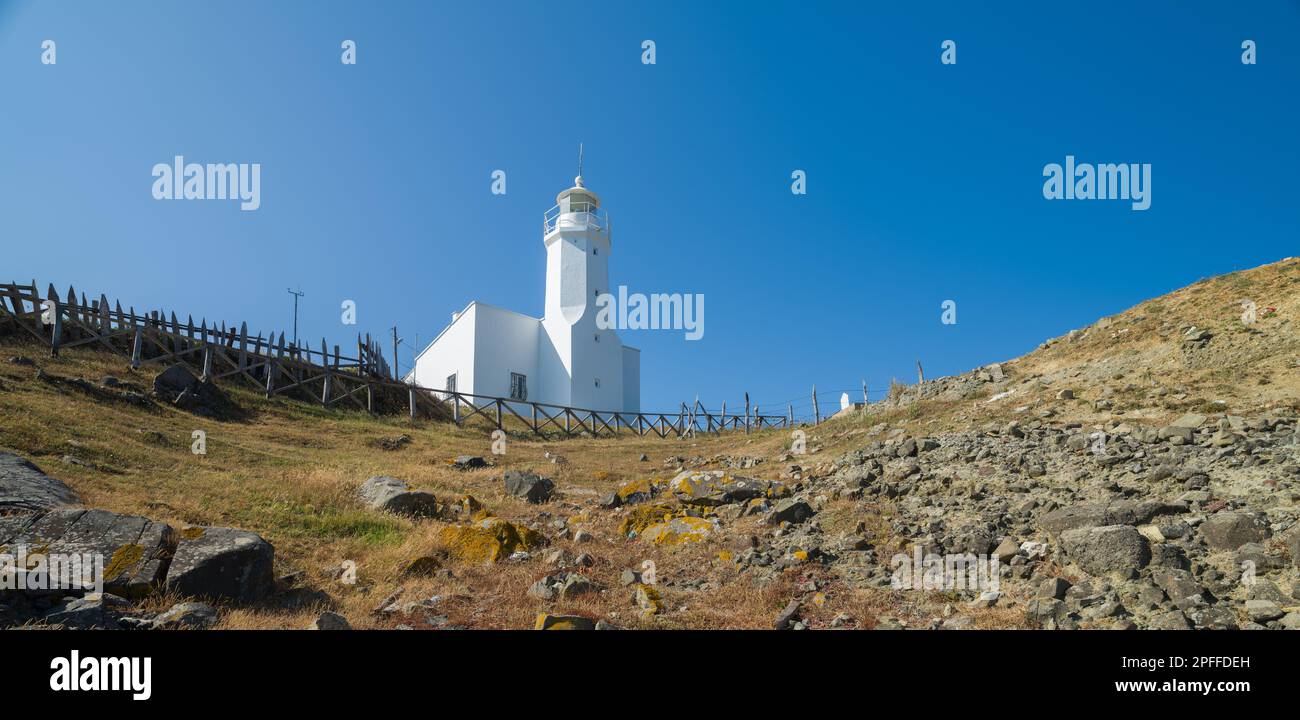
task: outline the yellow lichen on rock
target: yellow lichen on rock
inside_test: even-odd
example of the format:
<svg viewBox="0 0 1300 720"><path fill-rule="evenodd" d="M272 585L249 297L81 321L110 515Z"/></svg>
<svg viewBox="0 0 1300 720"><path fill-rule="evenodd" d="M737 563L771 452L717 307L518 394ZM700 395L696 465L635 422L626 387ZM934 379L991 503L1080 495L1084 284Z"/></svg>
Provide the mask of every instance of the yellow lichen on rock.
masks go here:
<svg viewBox="0 0 1300 720"><path fill-rule="evenodd" d="M134 567L143 557L144 549L141 545L128 544L120 547L115 551L103 571L103 577L105 581L112 581Z"/></svg>
<svg viewBox="0 0 1300 720"><path fill-rule="evenodd" d="M471 495L467 494L461 497L457 502L462 516L474 521L478 521L495 516L492 512L484 507L481 502Z"/></svg>
<svg viewBox="0 0 1300 720"><path fill-rule="evenodd" d="M496 562L514 552L528 549L542 544L543 539L540 533L525 526L490 516L470 525L449 525L440 531L439 540L452 555L466 562L481 563Z"/></svg>
<svg viewBox="0 0 1300 720"><path fill-rule="evenodd" d="M640 534L647 528L653 525L665 522L673 517L678 511L673 506L662 504L638 507L629 511L620 524L619 532L626 537L634 532Z"/></svg>
<svg viewBox="0 0 1300 720"><path fill-rule="evenodd" d="M649 526L640 533L640 537L649 542L656 545L673 545L685 542L700 542L710 537L714 529L713 522L700 518L685 516L671 519L667 521Z"/></svg>
<svg viewBox="0 0 1300 720"><path fill-rule="evenodd" d="M651 586L643 584L637 584L635 588L634 597L634 601L640 609L643 617L648 617L657 614L663 610L663 603L660 595L657 589Z"/></svg>
<svg viewBox="0 0 1300 720"><path fill-rule="evenodd" d="M648 501L660 492L667 482L659 478L644 478L630 481L624 485L615 493L623 504L633 504Z"/></svg>

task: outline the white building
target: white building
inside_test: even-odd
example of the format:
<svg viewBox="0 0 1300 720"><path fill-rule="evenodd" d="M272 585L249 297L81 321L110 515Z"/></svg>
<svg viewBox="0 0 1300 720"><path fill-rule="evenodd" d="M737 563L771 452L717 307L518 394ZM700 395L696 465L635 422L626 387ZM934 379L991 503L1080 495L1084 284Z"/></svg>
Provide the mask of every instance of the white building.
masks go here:
<svg viewBox="0 0 1300 720"><path fill-rule="evenodd" d="M475 301L453 315L451 323L418 355L406 381L428 388L452 390L477 396L506 398L605 412L639 412L639 349L624 346L614 330L596 328L596 297L609 290L608 260L611 252L611 231L608 215L599 209L599 198L584 186L580 175L573 186L557 195L557 205L544 214L543 241L547 252L544 316L539 319Z"/></svg>

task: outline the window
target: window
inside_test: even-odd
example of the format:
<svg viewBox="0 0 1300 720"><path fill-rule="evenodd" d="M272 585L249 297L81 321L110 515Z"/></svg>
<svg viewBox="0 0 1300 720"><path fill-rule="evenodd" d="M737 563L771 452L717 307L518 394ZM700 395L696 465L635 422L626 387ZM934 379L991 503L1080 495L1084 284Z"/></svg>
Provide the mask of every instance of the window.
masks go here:
<svg viewBox="0 0 1300 720"><path fill-rule="evenodd" d="M514 400L523 401L527 400L527 396L526 375L511 372L510 375L510 399Z"/></svg>
<svg viewBox="0 0 1300 720"><path fill-rule="evenodd" d="M600 336L599 334L595 334L594 337L594 341L597 343L601 342L600 341Z"/></svg>
<svg viewBox="0 0 1300 720"><path fill-rule="evenodd" d="M446 380L445 389L450 392L456 392L457 376L454 372L453 374L449 375Z"/></svg>
<svg viewBox="0 0 1300 720"><path fill-rule="evenodd" d="M593 250L592 254L594 255L598 255L598 248L597 248L593 246L592 250Z"/></svg>
<svg viewBox="0 0 1300 720"><path fill-rule="evenodd" d="M594 382L596 388L599 388L601 383L599 378L596 378Z"/></svg>

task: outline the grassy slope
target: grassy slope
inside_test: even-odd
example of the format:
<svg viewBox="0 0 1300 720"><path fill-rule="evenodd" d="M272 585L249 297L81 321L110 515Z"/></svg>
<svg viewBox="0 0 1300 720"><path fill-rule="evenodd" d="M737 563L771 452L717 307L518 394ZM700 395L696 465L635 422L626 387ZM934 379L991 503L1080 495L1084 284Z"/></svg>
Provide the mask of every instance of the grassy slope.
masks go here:
<svg viewBox="0 0 1300 720"><path fill-rule="evenodd" d="M77 388L36 380L34 369L0 360L0 447L31 459L77 491L87 504L173 523L235 526L259 532L277 547L277 574L304 571L306 585L327 590L355 626L392 625L397 619L377 620L368 611L399 584L411 600L439 593L448 599L440 609L456 624L478 627L528 627L543 604L525 597L527 586L550 570L539 560L484 567L453 565L452 579L402 579L398 571L406 561L435 549L439 521L414 522L364 510L352 494L372 474L394 475L448 500L469 492L500 517L546 524L558 517L597 536L590 544L555 543L559 547L596 556L589 573L611 592L556 606L635 626L652 624L638 619L617 579L622 569L655 559L661 577L675 581L710 580L718 588L687 591L664 587L671 613L653 622L668 627L766 627L799 582L817 578L818 568L788 571L777 583L756 589L716 556L726 547L716 542L664 551L620 538L615 514L591 508L594 499L633 478L670 474L663 461L672 456L711 458L720 454L763 456L769 460L746 474L775 479L784 465L774 460L789 444L783 430L681 441L633 437L542 442L515 434L505 456L491 458L487 425L459 428L442 423L371 417L351 410L330 410L287 399L263 400L257 391L232 384L226 388L250 416L240 422L215 422L167 407L96 401ZM1290 319L1299 308L1300 261L1287 261L1207 280L1102 321L1005 365L1017 396L997 403L932 401L833 420L809 431L809 447L821 449L802 462L816 470L845 449L862 445L879 422L925 435L1019 417L1014 408L1051 409L1063 420L1156 422L1219 399L1233 412L1252 413L1280 403L1294 406L1300 394L1296 337ZM91 379L111 375L147 388L157 367L132 373L122 357L79 347L55 359L16 335L0 336L0 358L27 354L50 375ZM499 474L509 468L533 469L556 479L561 499L538 508L504 495ZM868 626L889 601L883 594L838 589L830 584L826 604L805 613L824 621L844 611ZM305 627L315 615L313 611L267 607L229 610L222 623L231 627ZM1180 352L1183 325L1212 329L1216 339L1189 366ZM1240 323L1238 300L1248 297L1279 312L1248 329ZM466 473L451 469L446 461L464 452L494 459L495 467ZM833 504L824 514L828 533L851 527L860 518ZM341 586L328 575L344 559L358 562L359 583ZM375 441L404 433L413 441L398 451L380 450ZM730 536L762 532L754 518L732 523ZM207 456L190 453L192 431L207 432ZM1096 412L1090 402L1106 393L1117 400L1114 412ZM1059 388L1072 387L1082 398L1074 401L1054 400ZM545 459L545 452L560 453L568 462L556 465ZM89 466L62 462L65 454L87 462ZM1008 618L988 617L990 624L1007 624Z"/></svg>

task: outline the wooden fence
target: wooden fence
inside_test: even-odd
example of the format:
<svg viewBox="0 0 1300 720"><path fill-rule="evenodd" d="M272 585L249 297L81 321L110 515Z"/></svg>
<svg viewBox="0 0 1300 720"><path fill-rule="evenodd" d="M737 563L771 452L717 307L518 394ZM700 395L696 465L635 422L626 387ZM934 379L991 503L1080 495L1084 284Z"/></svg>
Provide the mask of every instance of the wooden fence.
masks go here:
<svg viewBox="0 0 1300 720"><path fill-rule="evenodd" d="M203 380L231 380L247 383L263 392L267 398L283 394L329 407L348 404L371 413L406 412L413 419L425 417L462 424L477 417L504 431L512 418L539 437L548 438L547 431L563 436L612 436L625 432L664 438L792 426L793 416L757 414L747 407L744 415L708 412L697 400L691 407L684 402L676 413L637 413L599 411L429 388L401 382L392 371L379 346L369 335L357 337L355 357L348 357L322 339L319 350L286 342L284 333L250 336L245 322L237 327L201 321L196 327L191 316L181 323L175 313L162 310L139 313L116 302L111 308L106 295L90 301L71 287L62 299L51 284L43 299L34 281L29 285L0 284L0 327L11 326L48 346L52 355L71 347L92 346L130 357L131 368L152 364L186 363L198 369Z"/></svg>

